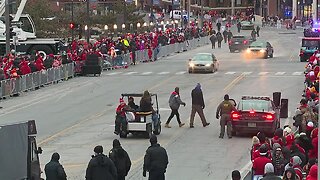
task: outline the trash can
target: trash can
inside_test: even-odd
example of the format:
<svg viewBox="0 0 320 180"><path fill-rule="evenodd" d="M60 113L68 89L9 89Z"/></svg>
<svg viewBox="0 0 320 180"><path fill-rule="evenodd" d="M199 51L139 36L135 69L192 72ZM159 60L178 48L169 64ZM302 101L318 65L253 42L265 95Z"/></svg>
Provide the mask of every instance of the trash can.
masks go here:
<svg viewBox="0 0 320 180"><path fill-rule="evenodd" d="M281 93L282 92L274 92L273 95L273 101L276 107L280 107Z"/></svg>
<svg viewBox="0 0 320 180"><path fill-rule="evenodd" d="M281 99L281 103L280 114L280 118L288 118L288 99Z"/></svg>

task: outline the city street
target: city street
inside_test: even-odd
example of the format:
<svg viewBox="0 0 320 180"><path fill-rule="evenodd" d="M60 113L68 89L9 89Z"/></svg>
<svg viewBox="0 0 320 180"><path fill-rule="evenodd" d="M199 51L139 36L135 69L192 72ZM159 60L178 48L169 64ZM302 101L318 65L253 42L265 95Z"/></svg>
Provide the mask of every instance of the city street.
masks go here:
<svg viewBox="0 0 320 180"><path fill-rule="evenodd" d="M221 49L211 49L211 44L194 50L169 56L158 61L129 67L130 68L104 72L100 77L79 77L35 91L24 93L19 97L1 101L0 118L0 124L36 119L38 134L38 146L42 147L44 153L40 156L42 168L50 159L53 152L58 152L61 156L60 162L65 168L68 178L72 180L84 179L86 168L96 145L102 145L107 155L112 147L112 140L118 137L113 133L114 129L115 110L118 104L121 93L141 93L145 90L158 94L162 125L162 131L158 138L161 145L166 148L169 158L169 163L165 179L172 180L219 180L230 179L231 171L237 169L244 173L250 168L250 156L251 140L252 134L222 139L218 138L220 129L219 122L215 117L217 105L222 101L225 94L229 94L231 98L239 101L242 95L264 95L272 97L272 93L278 91L282 93L282 98L289 99L289 119L281 119L282 125L290 123L294 112L300 101L303 88L304 74L303 74L305 63L299 63L298 56L302 32L283 29L279 30L267 27L261 30L259 39L268 40L274 47L274 58L264 59L244 59L241 53L230 53L226 43ZM128 153L133 163L127 179L148 179L142 177L142 168L145 151L150 144L148 139L129 135L127 139L120 139L121 144ZM219 61L220 65L218 71L213 74L188 74L187 69L188 59L200 52L213 52ZM205 115L210 126L203 128L198 115L195 120L195 128L189 129L189 118L191 110L191 91L197 83L201 83L206 104ZM174 116L171 122L172 129L163 128L170 113L168 102L169 96L175 87L180 87L181 98L187 105L180 108L181 120L187 124L180 129ZM252 31L243 31L240 33L248 35ZM135 99L137 105L141 99Z"/></svg>

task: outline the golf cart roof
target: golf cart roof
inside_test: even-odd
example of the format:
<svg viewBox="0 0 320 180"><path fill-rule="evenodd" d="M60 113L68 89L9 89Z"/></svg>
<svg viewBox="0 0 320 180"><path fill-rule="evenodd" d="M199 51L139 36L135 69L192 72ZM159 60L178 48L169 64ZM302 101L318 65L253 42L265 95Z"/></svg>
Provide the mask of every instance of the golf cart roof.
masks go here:
<svg viewBox="0 0 320 180"><path fill-rule="evenodd" d="M143 93L124 93L120 95L123 97L127 97L125 96L130 97L130 96L133 97L142 97L143 95ZM151 96L157 96L157 94L150 93Z"/></svg>

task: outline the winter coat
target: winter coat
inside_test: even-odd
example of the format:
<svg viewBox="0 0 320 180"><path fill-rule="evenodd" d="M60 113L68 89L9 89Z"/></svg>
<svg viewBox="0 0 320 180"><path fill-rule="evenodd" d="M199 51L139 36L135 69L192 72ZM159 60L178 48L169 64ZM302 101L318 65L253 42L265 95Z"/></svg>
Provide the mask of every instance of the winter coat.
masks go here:
<svg viewBox="0 0 320 180"><path fill-rule="evenodd" d="M67 178L66 174L63 167L58 161L52 160L50 162L45 165L45 168L46 180L66 180Z"/></svg>
<svg viewBox="0 0 320 180"><path fill-rule="evenodd" d="M273 173L266 173L261 180L281 180L281 178L277 176Z"/></svg>
<svg viewBox="0 0 320 180"><path fill-rule="evenodd" d="M260 156L262 157L259 157L255 159L254 159L252 168L254 171L254 175L263 175L264 173L264 168L267 163L272 163L272 161L268 158L264 156Z"/></svg>
<svg viewBox="0 0 320 180"><path fill-rule="evenodd" d="M191 93L192 101L192 105L199 105L203 107L205 107L203 96L202 90L200 89L194 88L196 89L193 89Z"/></svg>
<svg viewBox="0 0 320 180"><path fill-rule="evenodd" d="M313 149L310 150L308 156L309 154L309 159L316 158L318 158L318 137L316 137L312 139L312 143Z"/></svg>
<svg viewBox="0 0 320 180"><path fill-rule="evenodd" d="M181 101L180 96L177 92L174 91L174 93L173 91L169 99L169 105L171 109L179 109L180 105L185 104Z"/></svg>
<svg viewBox="0 0 320 180"><path fill-rule="evenodd" d="M108 157L103 154L98 154L91 159L88 165L86 172L86 177L85 175L86 180L116 180L117 178L117 171L115 166L113 162Z"/></svg>
<svg viewBox="0 0 320 180"><path fill-rule="evenodd" d="M210 38L211 43L215 43L217 39L215 35L213 34Z"/></svg>
<svg viewBox="0 0 320 180"><path fill-rule="evenodd" d="M144 157L144 161L143 170L146 171L150 172L154 171L164 173L166 172L166 170L168 163L168 156L166 150L158 144L152 144L146 151L146 153Z"/></svg>
<svg viewBox="0 0 320 180"><path fill-rule="evenodd" d="M309 173L306 179L307 180L317 180L318 175L317 177L318 166L317 165L313 165L311 168Z"/></svg>
<svg viewBox="0 0 320 180"><path fill-rule="evenodd" d="M128 173L131 167L131 161L127 152L120 146L121 147L116 147L112 149L109 153L109 158L112 160L116 167L118 176L127 176Z"/></svg>

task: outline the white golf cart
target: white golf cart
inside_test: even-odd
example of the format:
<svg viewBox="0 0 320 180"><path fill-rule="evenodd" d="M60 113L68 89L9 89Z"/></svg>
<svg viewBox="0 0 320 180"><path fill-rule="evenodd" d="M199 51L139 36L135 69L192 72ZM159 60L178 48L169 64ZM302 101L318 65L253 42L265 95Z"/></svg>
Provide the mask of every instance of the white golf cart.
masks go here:
<svg viewBox="0 0 320 180"><path fill-rule="evenodd" d="M151 137L152 134L159 135L161 132L161 124L159 110L157 95L158 94L150 94L152 99L152 102L155 102L154 107L153 105L154 112L150 111L151 112L140 112L139 108L132 112L126 112L126 125L122 124L120 128L120 138L126 138L129 133L133 133L131 134L136 135L143 134L147 138ZM126 97L129 99L129 97L138 98L140 99L143 95L142 93L138 94L130 93L132 94L121 94L123 99Z"/></svg>

